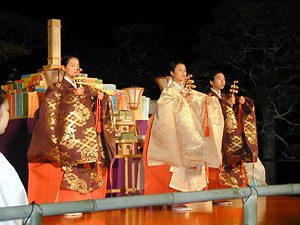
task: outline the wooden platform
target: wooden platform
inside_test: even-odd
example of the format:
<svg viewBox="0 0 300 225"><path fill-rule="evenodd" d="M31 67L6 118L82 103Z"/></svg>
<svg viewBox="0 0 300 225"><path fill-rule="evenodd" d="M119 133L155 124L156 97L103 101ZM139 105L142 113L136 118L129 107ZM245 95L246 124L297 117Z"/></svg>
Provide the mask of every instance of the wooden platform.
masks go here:
<svg viewBox="0 0 300 225"><path fill-rule="evenodd" d="M63 215L59 216L55 216L43 217L43 225L75 224L86 225L176 225L243 225L243 211L242 200L233 200L230 206L213 205L211 201L207 202L191 203L187 205L193 209L189 212L177 212L170 210L170 207L164 206L146 207L126 209L106 211L90 213L85 213L81 216L77 217L72 217ZM293 225L300 224L300 196L273 196L269 197L258 197L257 216L257 221L259 225L280 225L285 224Z"/></svg>

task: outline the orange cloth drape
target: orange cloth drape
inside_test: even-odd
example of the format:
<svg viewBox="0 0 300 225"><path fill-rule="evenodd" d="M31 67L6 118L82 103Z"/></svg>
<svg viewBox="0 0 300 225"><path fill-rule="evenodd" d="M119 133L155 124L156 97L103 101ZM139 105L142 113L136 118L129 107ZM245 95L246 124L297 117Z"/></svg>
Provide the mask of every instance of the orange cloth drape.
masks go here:
<svg viewBox="0 0 300 225"><path fill-rule="evenodd" d="M177 192L179 191L169 187L170 181L171 181L172 173L169 171L170 167L169 165L165 165L153 166L148 167L147 158L148 147L152 124L153 122L154 116L152 116L149 123L144 144L143 154L144 172L145 179L144 188L144 194L156 194L172 192Z"/></svg>
<svg viewBox="0 0 300 225"><path fill-rule="evenodd" d="M38 204L45 203L49 203L71 201L76 201L92 199L101 198L105 198L106 193L107 179L107 167L101 167L103 182L104 180L104 185L100 188L88 193L89 194L84 194L74 191L67 189L61 189L60 186L63 177L63 173L61 167L57 167L50 163L29 163L28 195L29 204L33 201Z"/></svg>
<svg viewBox="0 0 300 225"><path fill-rule="evenodd" d="M208 174L209 183L208 184L208 190L213 189L218 189L219 187L219 169L217 168L213 168L209 167L208 170L209 171Z"/></svg>
<svg viewBox="0 0 300 225"><path fill-rule="evenodd" d="M171 166L165 165L159 165L161 166L157 166L145 167L145 179L144 190L144 194L157 194L173 192L178 192L178 190L169 187L169 186L171 179L172 174L169 170Z"/></svg>

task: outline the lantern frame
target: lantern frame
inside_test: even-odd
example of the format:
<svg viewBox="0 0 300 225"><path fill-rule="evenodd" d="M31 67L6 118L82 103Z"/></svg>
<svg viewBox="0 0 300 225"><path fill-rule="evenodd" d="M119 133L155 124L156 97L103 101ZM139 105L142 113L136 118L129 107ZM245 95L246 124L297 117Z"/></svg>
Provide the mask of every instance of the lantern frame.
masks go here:
<svg viewBox="0 0 300 225"><path fill-rule="evenodd" d="M127 102L128 106L131 110L134 110L138 109L139 105L141 101L141 97L144 91L144 88L138 87L131 87L127 88L123 88L122 91L123 89L127 98Z"/></svg>

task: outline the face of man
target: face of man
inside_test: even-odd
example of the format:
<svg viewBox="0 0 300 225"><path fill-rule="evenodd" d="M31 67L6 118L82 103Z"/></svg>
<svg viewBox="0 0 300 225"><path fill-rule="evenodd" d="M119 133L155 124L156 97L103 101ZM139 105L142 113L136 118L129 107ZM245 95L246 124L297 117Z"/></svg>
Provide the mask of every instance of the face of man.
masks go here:
<svg viewBox="0 0 300 225"><path fill-rule="evenodd" d="M9 118L9 105L7 99L6 99L0 107L0 134L3 134L4 133L6 128L8 124Z"/></svg>
<svg viewBox="0 0 300 225"><path fill-rule="evenodd" d="M223 89L224 89L225 85L225 77L223 73L217 73L214 78L214 81L210 81L210 83L213 89L217 91L219 91Z"/></svg>
<svg viewBox="0 0 300 225"><path fill-rule="evenodd" d="M177 64L174 70L175 71L171 71L171 75L172 75L175 82L180 83L185 80L187 74L185 65L183 64Z"/></svg>
<svg viewBox="0 0 300 225"><path fill-rule="evenodd" d="M76 58L71 58L68 63L64 68L65 73L67 77L68 77L72 80L74 79L77 74L78 74L80 69L79 60Z"/></svg>

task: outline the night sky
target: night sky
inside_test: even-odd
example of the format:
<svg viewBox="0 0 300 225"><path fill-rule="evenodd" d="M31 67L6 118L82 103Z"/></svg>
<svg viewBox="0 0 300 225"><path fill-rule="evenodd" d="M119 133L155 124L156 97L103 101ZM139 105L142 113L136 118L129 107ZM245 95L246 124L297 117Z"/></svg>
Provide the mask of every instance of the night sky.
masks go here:
<svg viewBox="0 0 300 225"><path fill-rule="evenodd" d="M60 19L62 27L62 35L63 41L76 38L81 38L98 42L104 45L114 45L115 41L113 37L114 30L126 25L142 23L153 25L163 29L167 35L166 40L166 46L175 54L188 60L192 58L191 48L195 44L197 39L196 34L199 29L211 21L211 13L221 0L211 0L213 1L189 4L185 2L175 3L165 3L162 5L152 2L148 3L143 1L139 4L127 3L117 3L113 4L109 3L88 4L84 2L80 4L72 2L66 1L63 6L52 1L43 6L16 5L12 7L1 8L1 10L12 12L23 16L31 18L47 26L47 19ZM101 39L95 36L96 33L101 34Z"/></svg>

